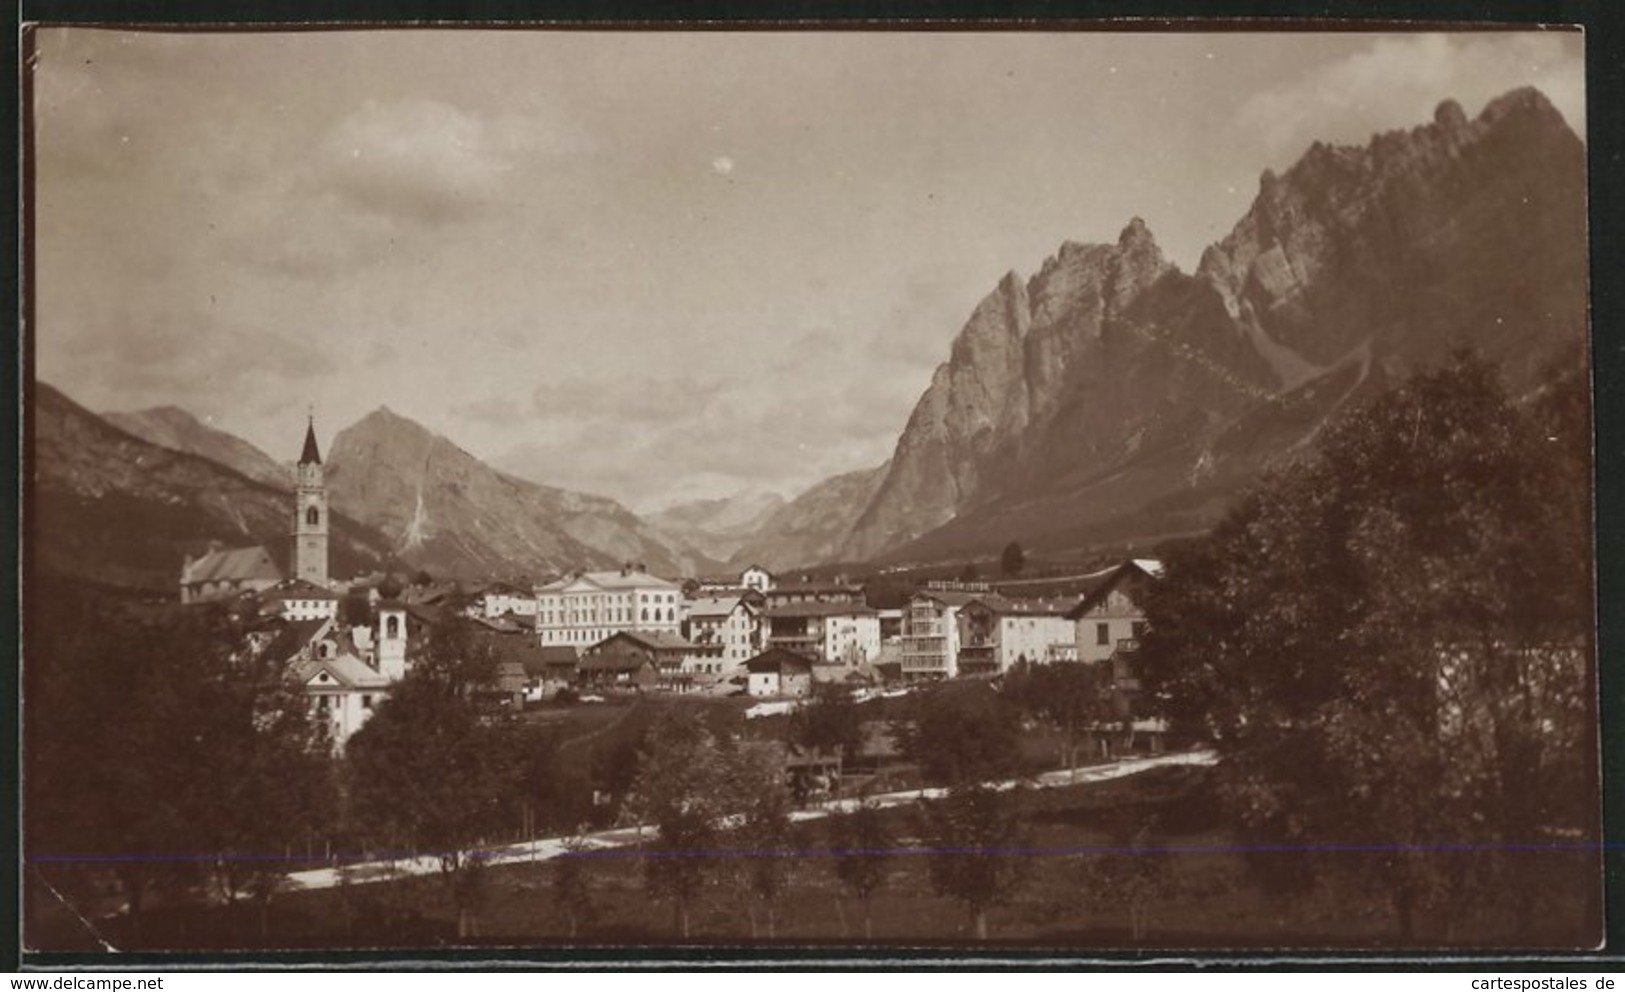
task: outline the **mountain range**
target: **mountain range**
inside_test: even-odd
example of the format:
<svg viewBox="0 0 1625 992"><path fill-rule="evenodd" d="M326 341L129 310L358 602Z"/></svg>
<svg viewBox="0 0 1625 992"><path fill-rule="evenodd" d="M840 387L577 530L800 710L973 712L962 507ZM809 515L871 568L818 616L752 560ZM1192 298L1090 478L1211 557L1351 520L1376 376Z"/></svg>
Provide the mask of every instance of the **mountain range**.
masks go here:
<svg viewBox="0 0 1625 992"><path fill-rule="evenodd" d="M1030 277L1006 273L967 318L883 465L830 477L790 500L759 491L670 507L644 520L614 500L555 488L498 471L427 428L382 408L337 433L326 462L335 525L334 574L398 563L457 577L520 577L639 561L658 574L689 575L758 563L777 570L829 562L927 562L995 552L1010 540L1057 550L1143 541L1206 529L1259 474L1308 450L1325 423L1413 371L1468 346L1501 364L1513 387L1528 387L1555 361L1583 362L1588 307L1584 145L1541 94L1524 88L1492 101L1475 119L1447 100L1427 125L1380 135L1362 147L1317 144L1281 175L1265 171L1249 210L1188 275L1166 260L1147 224L1134 217L1111 243L1066 243ZM175 407L96 416L41 382L34 393L34 524L38 553L50 566L124 584L171 588L184 551L215 538L285 551L290 467Z"/></svg>
<svg viewBox="0 0 1625 992"><path fill-rule="evenodd" d="M158 590L174 586L183 557L217 540L227 545L263 544L284 567L290 530L292 470L248 442L213 428L176 406L96 416L47 384L39 383L34 406L36 532L41 560L47 567L111 584ZM335 524L331 566L334 576L344 577L378 568L426 569L436 576L459 578L541 578L573 568L609 568L634 560L662 574L683 575L719 568L719 562L659 531L613 500L532 483L496 471L448 440L383 407L337 433L323 465Z"/></svg>
<svg viewBox="0 0 1625 992"><path fill-rule="evenodd" d="M836 546L833 559L924 561L995 551L1012 538L1051 549L1139 541L1204 529L1265 469L1304 450L1328 419L1457 348L1470 347L1501 364L1513 387L1527 387L1556 356L1582 354L1588 324L1584 146L1542 94L1523 88L1496 99L1471 121L1453 100L1440 105L1431 124L1377 136L1363 148L1316 144L1285 173L1264 172L1250 209L1188 276L1166 260L1145 224L1134 218L1112 244L1067 243L1028 280L1008 273L974 310L904 428L884 476Z"/></svg>

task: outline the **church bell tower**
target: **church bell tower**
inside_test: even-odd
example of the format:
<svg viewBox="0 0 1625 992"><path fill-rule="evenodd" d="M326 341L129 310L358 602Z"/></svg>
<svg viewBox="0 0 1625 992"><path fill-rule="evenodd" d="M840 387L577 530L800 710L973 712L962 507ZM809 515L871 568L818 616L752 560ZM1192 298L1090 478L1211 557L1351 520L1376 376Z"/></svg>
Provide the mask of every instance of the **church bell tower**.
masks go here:
<svg viewBox="0 0 1625 992"><path fill-rule="evenodd" d="M326 588L328 583L328 508L321 461L314 433L313 414L308 423L302 453L296 469L295 525L293 535L293 565L294 577Z"/></svg>

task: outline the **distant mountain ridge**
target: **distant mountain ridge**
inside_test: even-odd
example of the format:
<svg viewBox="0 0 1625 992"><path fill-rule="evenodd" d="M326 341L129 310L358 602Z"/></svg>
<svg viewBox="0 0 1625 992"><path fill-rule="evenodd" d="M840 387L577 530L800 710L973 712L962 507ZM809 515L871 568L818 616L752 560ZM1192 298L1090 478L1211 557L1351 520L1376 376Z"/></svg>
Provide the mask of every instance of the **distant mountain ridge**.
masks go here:
<svg viewBox="0 0 1625 992"><path fill-rule="evenodd" d="M263 545L286 572L290 549L292 505L288 493L207 458L149 442L98 417L46 383L35 382L31 412L33 474L26 504L32 525L24 537L38 566L98 583L175 595L185 554L202 552L212 539L230 546ZM343 515L333 516L329 559L336 574L347 575L379 568L389 560L389 549L383 536Z"/></svg>
<svg viewBox="0 0 1625 992"><path fill-rule="evenodd" d="M695 500L677 504L646 516L647 522L661 532L719 562L729 561L750 538L759 533L771 516L787 503L779 494L756 490L747 490L728 497Z"/></svg>
<svg viewBox="0 0 1625 992"><path fill-rule="evenodd" d="M292 488L292 466L278 461L257 447L237 436L210 426L188 411L176 406L161 406L138 411L102 413L103 419L117 427L154 444L208 458L265 484L282 488Z"/></svg>
<svg viewBox="0 0 1625 992"><path fill-rule="evenodd" d="M327 458L326 478L333 507L382 531L402 558L437 575L469 578L527 576L535 580L566 569L614 567L629 561L642 563L657 574L676 576L708 570L717 564L699 551L662 533L613 500L532 483L495 470L445 438L383 407L337 433Z"/></svg>
<svg viewBox="0 0 1625 992"><path fill-rule="evenodd" d="M1224 239L1206 250L1194 276L1167 263L1146 224L1134 218L1113 244L1066 244L1028 280L1009 273L974 310L911 416L872 495L822 561L926 561L993 551L1014 538L1032 547L1148 540L1207 528L1262 470L1302 452L1329 418L1464 345L1502 364L1516 387L1586 339L1587 264L1584 147L1543 95L1525 88L1505 94L1471 120L1453 100L1440 105L1431 124L1376 136L1364 147L1313 146L1285 173L1264 172L1253 205Z"/></svg>
<svg viewBox="0 0 1625 992"><path fill-rule="evenodd" d="M740 546L729 563L731 568L740 569L756 564L775 570L834 560L839 551L841 541L850 531L858 515L873 497L889 466L886 462L874 468L843 474L821 481L776 510L764 521L756 534Z"/></svg>

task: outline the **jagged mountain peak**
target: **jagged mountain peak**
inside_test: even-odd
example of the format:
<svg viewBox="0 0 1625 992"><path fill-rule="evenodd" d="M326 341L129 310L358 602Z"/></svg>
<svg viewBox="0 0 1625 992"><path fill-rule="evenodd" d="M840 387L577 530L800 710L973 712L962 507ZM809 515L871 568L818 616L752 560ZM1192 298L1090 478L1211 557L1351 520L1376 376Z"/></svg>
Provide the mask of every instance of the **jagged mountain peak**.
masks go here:
<svg viewBox="0 0 1625 992"><path fill-rule="evenodd" d="M1364 146L1316 142L1285 171L1263 170L1255 199L1228 235L1205 251L1193 277L1168 264L1143 218L1132 218L1113 244L1065 242L1023 286L1007 275L977 307L907 422L891 464L836 556L845 560L985 551L1014 538L1041 540L1056 534L1139 537L1210 524L1228 496L1274 459L1302 448L1337 410L1464 342L1506 365L1510 380L1523 380L1557 348L1584 339L1586 290L1584 148L1544 95L1528 88L1501 95L1470 120L1455 100L1438 103L1430 122L1374 135Z"/></svg>
<svg viewBox="0 0 1625 992"><path fill-rule="evenodd" d="M1155 240L1147 225L1142 218L1134 216L1120 233L1118 240L1119 247L1127 249L1147 245L1155 245Z"/></svg>

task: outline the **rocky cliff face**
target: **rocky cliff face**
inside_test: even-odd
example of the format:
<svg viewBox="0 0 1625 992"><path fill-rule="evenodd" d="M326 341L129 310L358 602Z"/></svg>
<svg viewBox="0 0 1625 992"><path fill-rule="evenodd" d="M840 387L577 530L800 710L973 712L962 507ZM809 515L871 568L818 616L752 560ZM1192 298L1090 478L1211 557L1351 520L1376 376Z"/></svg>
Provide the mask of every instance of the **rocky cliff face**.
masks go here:
<svg viewBox="0 0 1625 992"><path fill-rule="evenodd" d="M656 574L691 574L713 564L693 549L674 543L612 500L531 483L496 471L450 441L386 409L380 409L338 433L328 454L326 478L334 509L366 522L384 533L402 559L439 575L467 578L525 575L536 578L569 568L613 567L630 560L644 563Z"/></svg>
<svg viewBox="0 0 1625 992"><path fill-rule="evenodd" d="M209 459L148 442L108 423L45 383L36 383L31 411L33 448L26 535L38 565L99 583L145 589L174 596L185 554L202 552L212 539L230 546L262 545L286 569L293 513L290 494ZM378 533L346 517L334 516L330 551L333 574L348 575L381 567L388 555L387 542Z"/></svg>
<svg viewBox="0 0 1625 992"><path fill-rule="evenodd" d="M832 477L819 483L778 509L764 521L754 537L744 543L729 562L730 568L738 570L754 564L776 571L812 563L832 561L836 558L842 541L850 531L858 513L870 502L889 467L889 463L877 467Z"/></svg>
<svg viewBox="0 0 1625 992"><path fill-rule="evenodd" d="M139 411L103 413L103 419L124 431L157 445L201 456L233 469L254 480L279 488L292 488L292 466L277 461L256 446L236 436L209 426L188 411L174 406L162 406Z"/></svg>
<svg viewBox="0 0 1625 992"><path fill-rule="evenodd" d="M1467 345L1502 363L1515 385L1585 338L1587 272L1584 147L1543 96L1528 88L1502 96L1471 121L1453 101L1440 105L1432 124L1378 136L1364 148L1315 145L1285 174L1264 173L1253 206L1227 237L1206 251L1194 276L1167 264L1143 222L1132 220L1114 244L1066 245L1030 279L1007 275L973 313L914 411L874 495L831 558L925 558L997 548L1013 538L1035 545L1149 539L1211 525L1232 495L1270 464L1295 455L1328 418L1415 368Z"/></svg>

